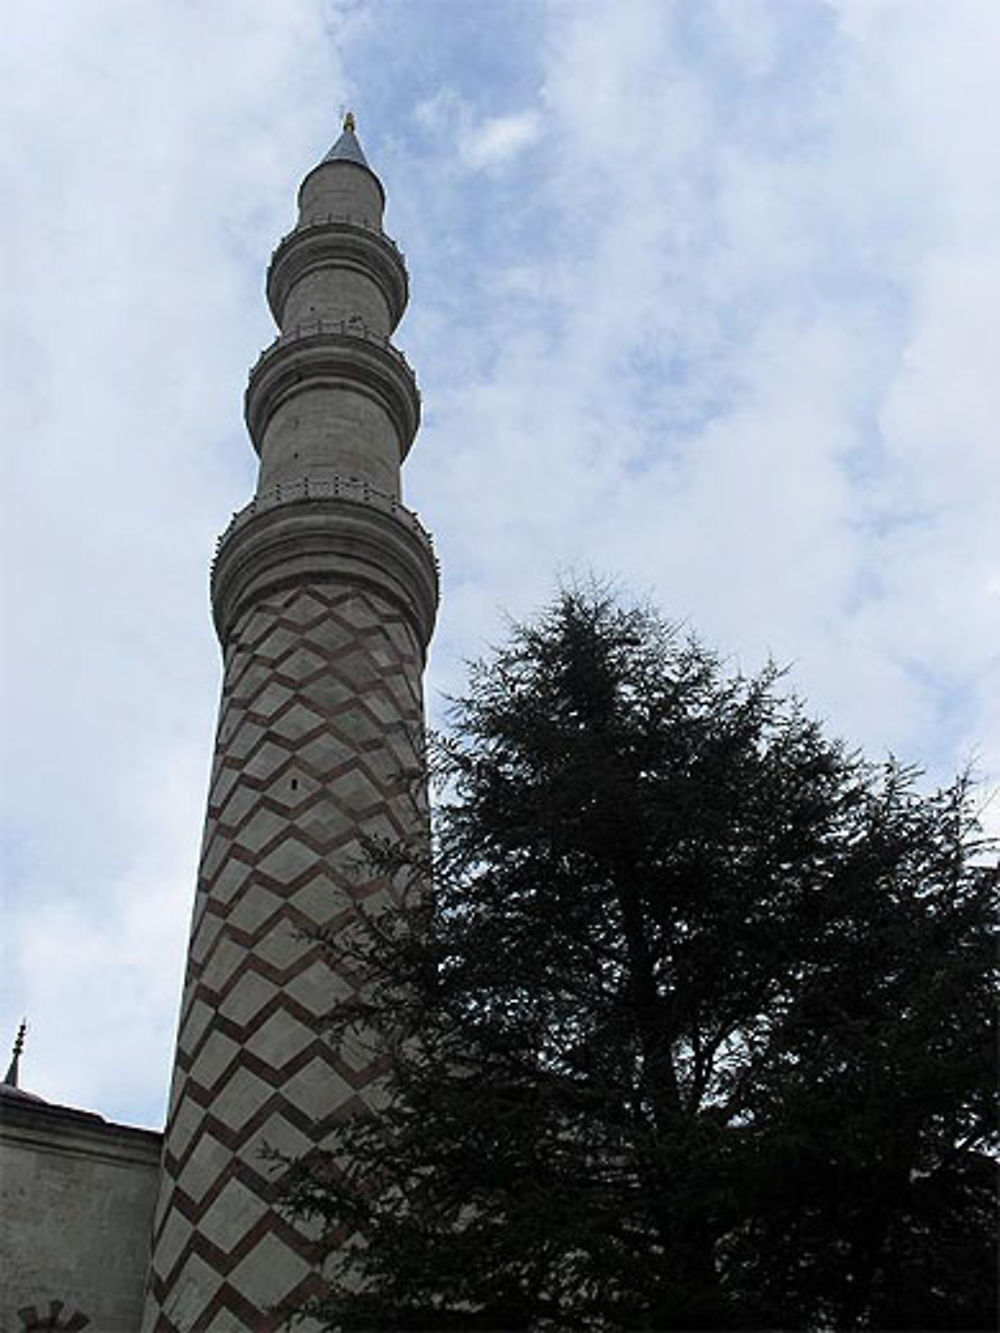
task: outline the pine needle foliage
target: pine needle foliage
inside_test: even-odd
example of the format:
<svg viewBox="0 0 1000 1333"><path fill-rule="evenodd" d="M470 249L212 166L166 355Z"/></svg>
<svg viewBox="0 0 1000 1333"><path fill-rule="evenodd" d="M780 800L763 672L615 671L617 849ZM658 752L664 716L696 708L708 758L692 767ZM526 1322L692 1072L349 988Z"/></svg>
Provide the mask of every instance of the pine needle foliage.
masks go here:
<svg viewBox="0 0 1000 1333"><path fill-rule="evenodd" d="M565 592L536 623L513 628L507 645L472 669L467 695L453 704L451 735L437 744L433 869L407 846L372 846L373 857L402 885L401 906L325 943L336 964L362 983L330 1012L330 1040L367 1046L384 1062L386 1095L339 1125L333 1150L292 1164L283 1185L288 1209L318 1229L328 1286L308 1310L329 1328L507 1330L720 1329L970 1329L991 1327L995 1304L994 1236L996 912L995 848L980 835L967 778L926 796L913 771L894 762L875 767L826 737L768 669L755 678L729 677L716 656L648 611L591 590Z"/></svg>

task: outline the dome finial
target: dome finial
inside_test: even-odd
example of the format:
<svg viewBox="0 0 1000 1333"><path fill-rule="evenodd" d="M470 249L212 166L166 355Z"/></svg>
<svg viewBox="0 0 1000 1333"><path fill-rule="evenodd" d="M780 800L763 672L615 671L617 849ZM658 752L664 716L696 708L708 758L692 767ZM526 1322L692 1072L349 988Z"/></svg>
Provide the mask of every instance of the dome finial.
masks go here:
<svg viewBox="0 0 1000 1333"><path fill-rule="evenodd" d="M348 110L344 117L342 127L344 131L353 132L356 130L356 120L354 114L351 110Z"/></svg>
<svg viewBox="0 0 1000 1333"><path fill-rule="evenodd" d="M19 1058L23 1051L27 1025L26 1020L22 1020L14 1042L11 1060L7 1072L3 1081L5 1085L16 1088L18 1086Z"/></svg>

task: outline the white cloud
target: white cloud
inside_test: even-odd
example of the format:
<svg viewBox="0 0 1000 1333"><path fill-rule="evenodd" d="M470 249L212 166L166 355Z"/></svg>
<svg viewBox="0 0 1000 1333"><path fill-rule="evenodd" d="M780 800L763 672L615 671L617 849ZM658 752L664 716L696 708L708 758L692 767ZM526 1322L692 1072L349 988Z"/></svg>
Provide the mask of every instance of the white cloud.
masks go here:
<svg viewBox="0 0 1000 1333"><path fill-rule="evenodd" d="M510 160L538 138L540 130L540 118L534 110L491 118L468 130L462 138L461 145L462 155L467 164L476 169L495 167Z"/></svg>
<svg viewBox="0 0 1000 1333"><path fill-rule="evenodd" d="M437 89L432 96L421 101L416 108L414 119L445 153L454 145L461 163L471 171L492 170L510 162L538 139L542 128L542 120L538 110L530 109L498 115L480 115L469 100L450 87Z"/></svg>

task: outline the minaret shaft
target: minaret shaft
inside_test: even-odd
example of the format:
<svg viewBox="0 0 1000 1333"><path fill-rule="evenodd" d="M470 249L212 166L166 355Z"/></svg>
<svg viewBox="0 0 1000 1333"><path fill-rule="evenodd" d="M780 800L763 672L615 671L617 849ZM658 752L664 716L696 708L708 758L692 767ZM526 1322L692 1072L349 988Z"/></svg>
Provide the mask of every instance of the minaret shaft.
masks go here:
<svg viewBox="0 0 1000 1333"><path fill-rule="evenodd" d="M260 490L264 494L274 486L299 481L304 475L315 480L358 476L385 493L395 493L398 486L399 460L392 420L383 405L368 394L333 382L299 390L293 400L278 404L268 424L262 451ZM331 381L337 372L334 366L329 372Z"/></svg>
<svg viewBox="0 0 1000 1333"><path fill-rule="evenodd" d="M322 1016L355 979L331 970L314 932L348 928L360 905L375 911L391 903L395 890L366 863L365 838L426 839L421 672L436 608L436 573L428 537L399 502L399 468L415 434L420 406L412 373L387 339L406 305L403 260L381 231L382 190L348 129L329 156L303 183L299 226L274 252L267 291L282 334L253 369L247 395L247 422L262 461L257 494L224 533L213 572L213 607L224 654L224 681L179 1031L144 1329L149 1333L277 1329L285 1307L304 1301L319 1282L310 1240L276 1209L274 1167L261 1154L266 1147L294 1156L327 1141L331 1125L380 1089L378 1061L332 1047L322 1036Z"/></svg>

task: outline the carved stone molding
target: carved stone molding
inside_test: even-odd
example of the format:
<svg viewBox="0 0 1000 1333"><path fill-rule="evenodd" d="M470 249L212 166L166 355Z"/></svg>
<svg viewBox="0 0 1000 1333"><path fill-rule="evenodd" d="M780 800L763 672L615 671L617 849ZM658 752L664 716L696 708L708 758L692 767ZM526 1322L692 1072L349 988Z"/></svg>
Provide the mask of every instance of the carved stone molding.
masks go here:
<svg viewBox="0 0 1000 1333"><path fill-rule="evenodd" d="M438 573L427 535L404 507L386 508L380 503L343 495L294 499L271 506L255 505L248 519L238 515L221 541L212 572L212 600L216 629L223 644L238 616L251 604L277 590L303 582L328 582L370 589L396 604L407 618L424 650L432 634L438 599Z"/></svg>

